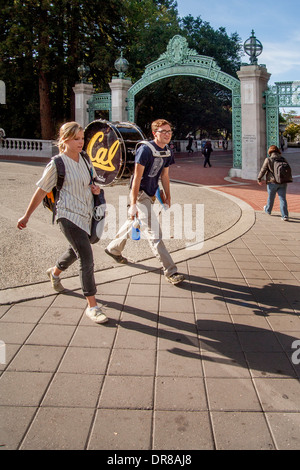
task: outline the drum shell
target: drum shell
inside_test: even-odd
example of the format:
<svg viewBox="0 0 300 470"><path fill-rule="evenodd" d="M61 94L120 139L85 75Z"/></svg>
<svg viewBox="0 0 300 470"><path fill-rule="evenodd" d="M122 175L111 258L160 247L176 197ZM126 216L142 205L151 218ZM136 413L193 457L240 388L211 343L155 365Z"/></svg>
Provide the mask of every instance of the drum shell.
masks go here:
<svg viewBox="0 0 300 470"><path fill-rule="evenodd" d="M98 176L98 180L101 185L106 186L113 184L122 178L130 177L134 170L135 148L138 142L146 139L140 128L133 123L127 122L112 122L99 119L88 124L84 131L84 149L88 154L94 166Z"/></svg>

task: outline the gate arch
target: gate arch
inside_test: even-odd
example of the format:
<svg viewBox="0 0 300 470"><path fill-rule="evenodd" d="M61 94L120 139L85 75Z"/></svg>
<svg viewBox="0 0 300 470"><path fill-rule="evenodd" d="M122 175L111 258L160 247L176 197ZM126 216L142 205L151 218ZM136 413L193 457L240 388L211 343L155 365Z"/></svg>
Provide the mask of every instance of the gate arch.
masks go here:
<svg viewBox="0 0 300 470"><path fill-rule="evenodd" d="M231 90L232 94L232 130L233 152L233 168L242 168L241 109L241 92L239 80L223 72L213 58L205 56L199 55L197 51L188 47L187 39L179 35L175 35L169 42L166 51L155 61L146 66L143 76L129 88L127 98L128 121L135 122L135 98L136 94L149 85L161 79L177 76L193 76L199 78L204 78L215 82Z"/></svg>

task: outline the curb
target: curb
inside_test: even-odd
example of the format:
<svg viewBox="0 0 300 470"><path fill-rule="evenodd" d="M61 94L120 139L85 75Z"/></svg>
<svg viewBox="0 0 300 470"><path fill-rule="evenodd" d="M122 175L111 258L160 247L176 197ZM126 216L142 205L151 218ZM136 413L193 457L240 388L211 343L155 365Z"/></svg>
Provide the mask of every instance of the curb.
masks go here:
<svg viewBox="0 0 300 470"><path fill-rule="evenodd" d="M231 242L243 235L255 224L255 212L250 205L236 197L222 192L221 195L229 199L240 207L241 211L240 218L228 229L224 232L193 246L172 252L172 256L176 264L192 259L214 250ZM118 266L95 272L96 285L104 284L143 274L147 272L161 269L159 262L153 257L131 265ZM41 281L43 282L19 287L6 289L0 292L0 305L8 305L21 302L57 295L53 290L48 281ZM67 291L76 291L81 289L78 276L68 278L64 278L64 285ZM221 192L207 186L207 191L217 192L219 195ZM40 285L44 285L42 289L36 289ZM105 272L105 280L103 283L103 272Z"/></svg>

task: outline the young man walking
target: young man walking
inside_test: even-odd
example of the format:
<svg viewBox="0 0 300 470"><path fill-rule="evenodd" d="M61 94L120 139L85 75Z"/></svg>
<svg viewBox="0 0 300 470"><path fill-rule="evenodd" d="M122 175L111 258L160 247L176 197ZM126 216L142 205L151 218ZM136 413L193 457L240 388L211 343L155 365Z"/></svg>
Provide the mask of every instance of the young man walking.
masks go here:
<svg viewBox="0 0 300 470"><path fill-rule="evenodd" d="M135 157L135 168L130 195L130 206L128 212L128 219L121 229L117 237L107 247L105 252L121 264L127 263L127 259L122 256L133 219L137 216L141 223L141 230L146 236L154 254L162 264L166 280L175 285L179 284L184 280L184 276L177 273L177 268L172 259L163 242L161 230L153 210L153 205L156 199L155 195L158 188L160 177L164 192L164 203L170 207L171 203L169 172L169 167L172 161L172 155L164 156L154 156L152 150L145 144L139 147ZM172 132L170 123L162 119L158 119L152 123L151 127L154 139L150 143L154 146L157 151L168 154L168 145L172 137Z"/></svg>

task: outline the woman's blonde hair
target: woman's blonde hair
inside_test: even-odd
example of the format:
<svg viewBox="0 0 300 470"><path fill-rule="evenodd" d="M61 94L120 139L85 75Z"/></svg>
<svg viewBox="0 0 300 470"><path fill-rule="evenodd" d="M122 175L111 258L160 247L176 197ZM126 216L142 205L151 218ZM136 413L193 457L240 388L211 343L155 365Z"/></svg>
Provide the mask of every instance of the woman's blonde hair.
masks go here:
<svg viewBox="0 0 300 470"><path fill-rule="evenodd" d="M68 122L62 125L59 132L59 136L57 144L58 147L60 152L64 152L65 150L65 142L69 140L71 140L76 136L79 131L83 131L82 125L81 127L77 122L73 121L75 122Z"/></svg>

